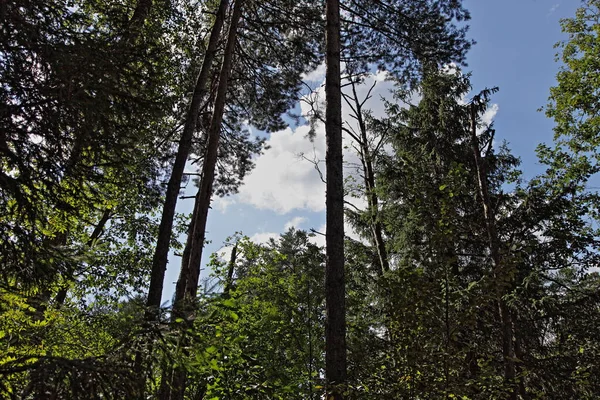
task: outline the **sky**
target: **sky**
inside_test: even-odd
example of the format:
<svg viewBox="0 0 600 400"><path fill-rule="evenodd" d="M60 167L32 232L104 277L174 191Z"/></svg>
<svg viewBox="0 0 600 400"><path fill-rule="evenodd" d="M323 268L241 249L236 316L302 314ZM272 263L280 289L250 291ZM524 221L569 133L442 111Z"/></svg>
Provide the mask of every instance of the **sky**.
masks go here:
<svg viewBox="0 0 600 400"><path fill-rule="evenodd" d="M477 42L467 57L468 66L462 70L471 73L474 92L489 87L499 86L500 91L492 97L493 105L485 116L488 121L494 120L497 141L505 140L514 154L521 158L524 177L529 179L544 170L535 157L535 148L540 142L551 143L553 122L537 110L546 104L550 87L554 85L559 66L555 61L555 43L566 38L560 29L559 19L573 16L580 2L575 0L465 0L464 5L471 13L469 36ZM325 146L323 128L317 128L317 136L312 143L306 138L309 128L303 124L270 134L268 138L270 149L255 159L256 167L246 179L238 194L213 200L207 223L207 239L211 241L203 252L203 264L209 259L210 254L221 249L226 238L240 231L256 242L265 242L292 227L306 230L313 229L325 233L325 187L313 163L305 159L321 161L320 167L324 173ZM371 76L360 90L364 95L372 83L376 81L373 95L367 106L377 116L384 116L380 96L390 98L391 83L384 80L382 73ZM171 299L180 267L180 258L171 254L164 287L163 303ZM307 76L305 80L317 89L323 81L324 69L320 68ZM190 213L193 206L193 199L179 201L178 212ZM344 161L351 162L357 157L346 151ZM307 103L299 103L297 108L308 112ZM209 272L203 265L201 278L206 278ZM324 244L323 236L316 235L315 242ZM350 200L359 207L363 204L359 198ZM190 184L187 194L194 194ZM348 117L348 110L343 110L344 116ZM349 167L345 173L353 173ZM347 230L352 237L353 231Z"/></svg>

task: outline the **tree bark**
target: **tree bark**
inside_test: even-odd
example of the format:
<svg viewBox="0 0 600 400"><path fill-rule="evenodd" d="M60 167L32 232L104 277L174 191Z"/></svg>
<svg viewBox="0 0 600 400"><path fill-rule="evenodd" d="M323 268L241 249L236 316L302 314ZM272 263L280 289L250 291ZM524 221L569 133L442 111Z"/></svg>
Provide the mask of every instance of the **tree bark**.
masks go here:
<svg viewBox="0 0 600 400"><path fill-rule="evenodd" d="M187 235L191 235L189 258L187 265L182 265L180 277L184 291L176 292L174 306L179 307L181 301L190 302L196 297L200 272L201 261L204 244L208 212L211 200L215 174L222 123L226 101L229 77L232 66L235 46L237 39L237 28L242 12L243 0L235 0L233 10L223 62L219 76L219 82L211 122L208 133L208 142L202 170L202 177L198 194L196 198L195 211L195 217L192 223L193 227Z"/></svg>
<svg viewBox="0 0 600 400"><path fill-rule="evenodd" d="M476 132L477 126L477 114L475 102L470 105L471 123L471 141L477 172L479 192L482 204L491 254L494 265L494 279L497 285L497 290L496 299L502 327L502 337L504 368L504 377L507 384L512 388L509 397L510 400L516 400L517 396L515 358L513 324L511 312L503 297L505 291L506 285L502 283L507 277L503 276L507 273L500 250L500 243L496 228L495 217L489 195L489 190L487 184L487 174L481 156Z"/></svg>
<svg viewBox="0 0 600 400"><path fill-rule="evenodd" d="M192 144L193 135L195 131L199 113L207 93L207 84L211 68L216 54L229 0L221 0L216 15L215 21L211 30L209 41L201 69L197 79L192 99L180 140L171 176L168 183L155 252L153 259L150 287L148 291L146 320L152 321L157 319L163 291L163 284L167 263L176 205L185 166Z"/></svg>
<svg viewBox="0 0 600 400"><path fill-rule="evenodd" d="M326 292L326 360L325 374L327 385L328 399L342 400L346 375L345 277L344 264L344 206L343 175L341 97L340 43L340 19L339 0L326 0L326 81L325 85L326 103L325 127L326 131L326 278L325 286Z"/></svg>
<svg viewBox="0 0 600 400"><path fill-rule="evenodd" d="M222 123L226 101L229 78L231 72L239 22L242 14L243 0L235 0L230 24L224 56L219 76L219 80L210 127L208 133L208 142L203 164L200 188L196 198L193 217L188 234L189 251L184 253L183 261L188 263L182 265L173 304L173 314L182 316L190 325L194 301L196 297L199 280L202 254L204 245L207 219L212 194ZM162 395L161 399L166 400L183 399L186 385L186 372L184 368L178 368L173 374L170 388L161 388Z"/></svg>
<svg viewBox="0 0 600 400"><path fill-rule="evenodd" d="M185 317L179 313L182 308L175 304L178 300L184 298L189 273L188 270L191 250L193 243L193 233L199 209L199 201L200 191L194 196L195 200L194 207L189 227L187 233L186 243L182 257L180 274L176 286L173 304L172 317L172 322L179 318Z"/></svg>

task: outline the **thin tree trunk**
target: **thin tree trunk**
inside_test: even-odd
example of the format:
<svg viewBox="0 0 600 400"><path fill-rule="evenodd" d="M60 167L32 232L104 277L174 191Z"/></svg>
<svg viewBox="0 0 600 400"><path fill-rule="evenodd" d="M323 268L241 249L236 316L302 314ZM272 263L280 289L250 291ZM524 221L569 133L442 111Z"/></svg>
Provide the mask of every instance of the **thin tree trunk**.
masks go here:
<svg viewBox="0 0 600 400"><path fill-rule="evenodd" d="M343 400L343 386L346 380L345 272L344 267L344 207L343 174L341 102L340 37L340 19L339 0L326 0L326 81L325 85L326 103L326 119L325 123L327 148L326 155L326 284L326 358L325 375L327 384L328 400Z"/></svg>
<svg viewBox="0 0 600 400"><path fill-rule="evenodd" d="M211 30L209 41L201 69L197 79L192 99L180 140L170 179L168 183L156 247L152 266L151 279L147 299L147 309L146 320L152 321L157 319L163 291L163 283L167 264L175 210L184 170L190 151L199 113L207 93L207 84L210 72L217 50L221 32L224 22L229 0L221 0L216 15L215 21Z"/></svg>
<svg viewBox="0 0 600 400"><path fill-rule="evenodd" d="M522 338L519 334L520 331L515 327L515 354L518 360L521 360L516 365L516 370L517 374L521 376L518 381L519 389L519 394L523 400L529 399L530 397L527 393L524 380L522 376L523 372L523 369L521 364L525 358L525 354L522 345ZM517 327L516 321L513 321Z"/></svg>
<svg viewBox="0 0 600 400"><path fill-rule="evenodd" d="M373 155L369 147L366 124L363 117L362 110L363 102L359 101L354 80L352 86L354 103L354 109L360 132L360 139L359 144L361 148L363 166L364 168L364 179L369 213L371 221L371 229L380 264L381 273L389 272L389 263L387 251L383 237L383 230L382 225L379 219L379 206L378 197L375 188L375 175L373 167Z"/></svg>
<svg viewBox="0 0 600 400"><path fill-rule="evenodd" d="M235 0L230 24L224 56L219 76L219 80L212 118L208 133L208 142L202 170L202 177L199 191L196 198L194 219L191 224L191 229L188 233L189 253L183 255L188 264L182 264L173 306L173 313L177 315L184 315L184 319L191 323L190 317L192 306L196 297L199 280L202 254L204 244L207 219L212 194L222 123L226 101L229 78L231 72L239 22L242 14L243 0ZM174 373L170 388L164 388L163 400L183 399L186 385L186 372L184 368L179 368Z"/></svg>
<svg viewBox="0 0 600 400"><path fill-rule="evenodd" d="M475 102L470 105L471 119L471 140L473 152L477 170L479 191L487 230L491 254L494 265L494 278L497 283L498 291L496 299L502 326L503 357L504 363L504 377L506 382L512 387L509 398L511 400L516 400L517 398L515 358L514 340L512 316L510 310L503 297L506 285L500 283L507 278L503 275L507 273L505 270L502 257L500 251L500 243L496 228L495 217L489 196L489 190L487 184L487 177L481 156L476 132L477 126L477 114Z"/></svg>
<svg viewBox="0 0 600 400"><path fill-rule="evenodd" d="M189 227L187 233L186 243L182 257L181 268L177 283L174 297L174 301L172 313L172 321L178 318L183 318L184 316L179 313L182 308L175 304L179 299L183 299L185 297L185 293L188 276L188 269L191 250L193 243L193 236L199 208L199 200L200 192L198 191L195 197L194 207Z"/></svg>
<svg viewBox="0 0 600 400"><path fill-rule="evenodd" d="M174 369L169 366L162 371L161 383L158 394L158 398L162 400L168 400L171 398L177 398L177 394L171 392L175 371ZM192 237L191 232L194 226L194 222L196 218L199 203L195 202L191 220L188 230L188 234L185 247L182 256L182 267L188 265L191 247L191 239ZM186 282L181 273L176 285L175 298L178 298L178 293L184 294L185 290L185 286ZM171 313L171 323L175 324L177 320L184 317L178 310L178 308L174 306ZM180 340L182 344L184 340L183 336ZM196 194L196 199L199 197Z"/></svg>
<svg viewBox="0 0 600 400"><path fill-rule="evenodd" d="M232 250L230 258L228 265L228 270L226 284L224 290L224 297L228 298L233 287L233 277L235 270L235 266L237 255L238 243L236 242Z"/></svg>

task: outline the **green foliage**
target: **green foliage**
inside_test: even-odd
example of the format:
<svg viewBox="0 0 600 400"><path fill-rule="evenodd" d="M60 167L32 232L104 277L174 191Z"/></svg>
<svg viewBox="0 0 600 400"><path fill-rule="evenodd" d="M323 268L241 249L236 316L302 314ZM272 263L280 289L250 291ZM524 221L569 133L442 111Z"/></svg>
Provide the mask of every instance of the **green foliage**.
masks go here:
<svg viewBox="0 0 600 400"><path fill-rule="evenodd" d="M238 246L234 284L228 291L201 298L192 328L182 333L191 340L189 349L178 348L178 344L183 342L178 335L168 337L167 344L174 349L162 348L176 358L176 363L185 366L191 383L187 390L190 397L203 395L208 398L265 399L319 399L319 391L316 387L323 368L323 318L324 308L323 277L323 255L320 249L309 241L309 237L305 232L290 230L277 241L266 245L257 245L244 238L237 242ZM212 265L224 289L229 265L215 258Z"/></svg>
<svg viewBox="0 0 600 400"><path fill-rule="evenodd" d="M122 398L132 396L135 392L132 382L132 353L129 352L134 341L136 330L134 306L125 304L111 309L93 304L83 309L65 307L60 310L49 308L42 312L32 306L30 300L17 293L2 291L0 301L0 345L3 351L0 361L0 385L4 398L40 398L51 396L67 399L94 398Z"/></svg>
<svg viewBox="0 0 600 400"><path fill-rule="evenodd" d="M160 189L157 182L162 138L156 136L156 131L166 128L166 114L173 104L169 91L168 54L160 37L155 41L142 41L136 45L120 40L127 17L123 9L107 7L96 2L69 2L57 0L42 4L38 2L12 3L7 5L6 19L0 40L2 57L0 72L4 82L0 95L2 102L2 193L0 204L5 211L0 222L0 241L3 273L25 282L51 280L62 267L55 262L62 248L70 243L69 236L93 224L99 214L134 196L142 207L157 202ZM129 187L138 188L128 193L122 189Z"/></svg>
<svg viewBox="0 0 600 400"><path fill-rule="evenodd" d="M577 11L575 17L561 20L562 31L569 35L568 39L555 45L562 51L556 58L563 63L557 75L557 86L551 88L549 102L546 108L546 115L556 122L555 131L556 149L552 163L556 165L555 173L561 170L565 180L576 179L580 176L588 177L598 171L598 157L600 117L598 111L600 104L600 21L598 15L600 3L594 0L587 0ZM540 151L544 154L548 152L548 148L542 147Z"/></svg>
<svg viewBox="0 0 600 400"><path fill-rule="evenodd" d="M306 232L291 230L266 245L235 237L236 257L229 261L214 256L210 266L217 289L198 298L189 319L179 318L167 323L168 309L155 324L144 323L144 298L156 239L164 176L170 164L188 102L188 92L204 54L204 33L212 25L214 2L152 2L150 13L134 36L130 30L130 18L137 4L129 0L24 1L3 2L0 32L0 298L0 398L123 399L154 396L173 365L187 372L188 382L185 397L211 399L321 399L324 392L324 253ZM506 399L514 387L523 399L595 399L600 391L600 286L598 240L600 198L590 187L598 171L600 2L588 0L573 18L561 21L568 40L560 44L562 65L545 113L556 122L554 145L541 145L537 153L547 172L524 183L517 160L504 145L496 145L495 128L477 117L478 139L504 262L502 274L495 274L480 196L476 163L470 140L469 75L439 69L438 63L462 60L471 43L465 37L468 13L458 1L420 1L408 2L342 1L347 68L360 72L375 65L390 72L404 84L418 84L417 93L398 91L382 119L363 111L369 136L384 140L372 154L378 209L348 211L349 220L370 240L374 223L380 223L390 269L382 273L377 247L360 241L346 240L348 382L344 390L354 399ZM264 140L251 137L247 125L272 132L286 125L282 115L298 100L302 74L319 64L322 57L322 6L311 1L248 1L236 51L219 159L215 191L219 196L235 192L253 166L253 155L264 150ZM517 374L514 382L505 381L501 323L497 303L499 294L512 315ZM203 133L212 107L210 94L200 116L193 151L201 163L206 145ZM479 116L487 108L493 88L473 97ZM187 227L187 216L178 216L175 237ZM353 195L366 194L362 183L350 188ZM140 387L140 377L147 377L147 388ZM173 237L171 250L182 250ZM212 75L220 68L219 53Z"/></svg>
<svg viewBox="0 0 600 400"><path fill-rule="evenodd" d="M585 328L582 319L598 311L598 298L591 292L598 273L590 273L598 263L596 223L589 222L597 206L597 195L583 190L583 179L557 182L556 175L565 172L556 168L524 185L517 169L518 162L503 145L497 150L493 147L494 129L479 121L479 145L485 165L505 266L503 275L496 276L489 254L488 239L478 192L477 172L469 137L471 126L468 108L463 101L470 89L468 76L454 73L432 71L421 84L419 104L403 108L396 104L388 104L386 119L369 119L369 128L375 136L387 135L392 150L376 156L377 192L382 204L380 214L392 267L382 278L372 274L368 269L375 261L371 247L356 243L349 247L349 346L351 353L351 374L356 387L362 387L358 398L507 398L510 386L503 380L502 333L495 295L501 289L514 321L518 393L535 398L589 397L597 388L586 353L596 351ZM581 310L570 309L572 296L579 298ZM482 96L479 111L485 110L486 102ZM354 219L360 224L368 223L368 219Z"/></svg>
<svg viewBox="0 0 600 400"><path fill-rule="evenodd" d="M403 84L413 86L417 84L423 71L423 66L428 64L441 65L453 62L463 63L466 53L473 42L466 38L468 26L462 22L470 20L470 15L460 1L450 0L437 1L421 0L408 2L400 1L368 1L349 0L340 2L344 14L342 30L346 32L343 42L343 61L347 63L350 71L369 71L368 65L373 64L382 70L387 70Z"/></svg>

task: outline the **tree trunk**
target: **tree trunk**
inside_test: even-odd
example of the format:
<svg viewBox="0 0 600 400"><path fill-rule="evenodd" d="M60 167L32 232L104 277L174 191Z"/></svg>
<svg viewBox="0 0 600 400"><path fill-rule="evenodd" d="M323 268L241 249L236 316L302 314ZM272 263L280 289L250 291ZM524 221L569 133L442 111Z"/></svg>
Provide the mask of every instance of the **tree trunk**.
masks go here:
<svg viewBox="0 0 600 400"><path fill-rule="evenodd" d="M175 210L185 165L192 145L192 141L201 107L207 92L207 84L213 61L216 55L221 32L224 22L229 0L221 0L216 15L215 21L211 30L209 40L201 70L198 76L191 103L187 115L183 131L179 143L177 152L170 179L168 183L156 247L152 266L151 279L147 299L148 310L146 316L147 321L152 321L157 319L163 291L163 283L167 264Z"/></svg>
<svg viewBox="0 0 600 400"><path fill-rule="evenodd" d="M475 102L470 105L471 119L471 140L474 157L476 165L480 198L481 198L491 254L494 265L493 275L498 288L496 297L497 305L499 311L502 327L503 358L504 362L504 377L506 382L511 388L509 399L516 400L517 398L515 356L513 325L511 312L503 297L506 287L502 282L508 278L504 276L507 272L500 251L500 243L496 228L495 217L489 196L489 190L487 184L487 176L481 156L476 132L477 126L477 114Z"/></svg>
<svg viewBox="0 0 600 400"><path fill-rule="evenodd" d="M325 86L326 102L326 119L325 123L327 148L326 155L326 289L326 359L325 375L327 384L328 399L342 400L346 374L345 280L344 265L344 206L342 140L340 57L341 46L340 41L340 21L339 0L326 0L326 80Z"/></svg>
<svg viewBox="0 0 600 400"><path fill-rule="evenodd" d="M223 292L225 298L229 298L231 290L233 287L233 276L235 271L235 267L237 256L238 243L236 242L232 250L228 266L228 270L226 284L224 290L224 294Z"/></svg>
<svg viewBox="0 0 600 400"><path fill-rule="evenodd" d="M175 304L179 299L183 299L185 297L185 293L188 276L188 268L191 250L193 243L193 233L199 209L199 200L200 192L198 191L195 197L194 207L189 227L187 233L186 243L182 257L180 274L177 281L173 304L172 317L172 321L174 321L178 318L182 318L185 316L181 314L180 315L181 307Z"/></svg>
<svg viewBox="0 0 600 400"><path fill-rule="evenodd" d="M380 271L382 274L389 271L389 263L387 251L383 237L383 230L382 225L379 219L379 208L378 197L375 188L375 175L373 167L373 156L368 141L366 124L363 117L362 111L362 107L370 95L362 102L359 100L354 80L352 82L353 98L355 103L354 106L355 116L359 126L360 136L359 144L361 149L361 153L364 172L364 180L369 214L371 222L371 228L374 244L376 248L380 264Z"/></svg>
<svg viewBox="0 0 600 400"><path fill-rule="evenodd" d="M527 393L524 380L522 376L523 372L522 364L525 359L525 353L522 344L522 338L519 334L520 330L516 328L518 327L517 321L513 321L515 328L514 332L515 334L515 355L519 361L516 365L516 372L519 377L518 381L519 389L518 388L519 394L523 400L527 400L531 397Z"/></svg>
<svg viewBox="0 0 600 400"><path fill-rule="evenodd" d="M231 71L237 35L237 28L242 12L243 0L234 1L233 13L224 57L219 77L219 82L211 122L208 133L208 142L202 170L202 177L199 190L196 199L194 220L192 222L193 227L188 234L191 238L190 243L189 259L187 264L183 265L179 278L182 282L181 286L185 291L176 293L174 305L177 309L182 301L189 302L196 297L200 272L201 261L204 244L208 212L210 205L217 161L221 129L226 99L229 77Z"/></svg>
<svg viewBox="0 0 600 400"><path fill-rule="evenodd" d="M152 0L138 0L133 14L129 22L128 32L129 36L129 40L135 40L151 10L153 2Z"/></svg>
<svg viewBox="0 0 600 400"><path fill-rule="evenodd" d="M242 12L243 0L235 0L227 40L217 91L211 122L208 133L208 142L202 170L202 177L199 191L196 197L193 217L188 234L189 252L184 252L183 260L188 262L182 266L173 304L173 313L184 317L188 324L192 324L191 312L197 292L208 212L212 194L222 123L226 101L229 78L232 67L238 27ZM161 399L166 400L183 399L186 385L186 372L184 368L179 368L174 372L170 388L161 388L163 395Z"/></svg>

